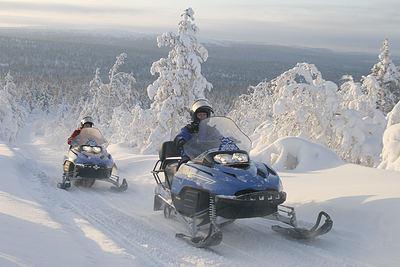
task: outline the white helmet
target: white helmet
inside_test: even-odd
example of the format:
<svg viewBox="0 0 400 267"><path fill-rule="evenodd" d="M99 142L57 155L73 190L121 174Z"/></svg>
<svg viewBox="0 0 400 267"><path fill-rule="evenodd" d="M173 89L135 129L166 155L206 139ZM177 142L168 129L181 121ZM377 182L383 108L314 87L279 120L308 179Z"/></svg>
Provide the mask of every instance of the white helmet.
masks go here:
<svg viewBox="0 0 400 267"><path fill-rule="evenodd" d="M94 121L92 117L90 116L85 116L80 122L81 129L85 123L90 123L92 128L94 126L94 122L92 121Z"/></svg>
<svg viewBox="0 0 400 267"><path fill-rule="evenodd" d="M208 100L206 99L197 99L192 105L190 112L191 117L193 121L194 121L198 120L196 115L198 114L196 113L202 112L207 113L209 118L211 115L211 113L214 113L213 109Z"/></svg>

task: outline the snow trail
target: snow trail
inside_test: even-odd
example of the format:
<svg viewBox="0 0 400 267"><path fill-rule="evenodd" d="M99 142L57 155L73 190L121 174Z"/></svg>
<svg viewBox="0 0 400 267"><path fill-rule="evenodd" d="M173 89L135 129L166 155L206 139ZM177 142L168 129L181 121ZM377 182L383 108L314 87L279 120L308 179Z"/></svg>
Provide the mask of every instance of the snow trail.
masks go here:
<svg viewBox="0 0 400 267"><path fill-rule="evenodd" d="M28 125L20 137L19 148L12 148L7 152L3 148L0 163L7 160L16 164L13 184L0 181L0 197L17 196L41 210L31 220L43 219L46 223L57 227L49 235L49 227L40 232L48 236L46 240L56 240L58 244L45 255L49 258L44 260L31 254L27 256L16 251L5 250L0 246L0 262L13 262L18 265L32 265L51 266L58 258L63 260L58 266L110 266L178 266L244 266L276 265L281 266L395 266L400 259L392 253L400 247L393 242L399 235L391 232L390 217L383 210L384 205L400 209L399 195L394 187L400 184L395 178L397 173L374 169L373 174L390 184L391 191L385 196L384 185L367 178L369 185L360 184L362 180L354 176L367 174L372 169L350 165L342 165L335 168L305 173L281 173L285 189L288 193L288 204L296 207L300 223L310 226L319 210L325 209L333 216L334 228L330 233L315 240L300 242L286 239L271 230L270 226L276 223L257 218L237 221L223 229L224 237L221 245L207 249L196 249L175 238L175 233L184 232L185 228L174 219L164 219L162 212L152 212L154 181L150 173L157 157L134 155L126 147L114 145L109 148L119 168L120 175L128 180L129 186L127 192L117 193L109 191L109 184L98 182L91 188L78 188L73 186L69 191L57 190L56 185L61 177L64 151L59 151L59 145L53 145L41 136L34 136ZM350 185L341 193L338 189L344 180ZM7 174L12 174L10 165ZM373 244L383 247L378 250ZM383 228L389 224L389 231ZM364 192L364 198L358 192ZM0 220L2 226L6 220Z"/></svg>

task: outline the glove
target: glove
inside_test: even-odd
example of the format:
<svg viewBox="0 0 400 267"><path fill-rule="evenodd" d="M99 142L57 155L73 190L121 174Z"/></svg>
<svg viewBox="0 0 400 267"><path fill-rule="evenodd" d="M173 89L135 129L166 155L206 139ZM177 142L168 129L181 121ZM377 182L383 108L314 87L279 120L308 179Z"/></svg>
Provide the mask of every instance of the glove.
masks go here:
<svg viewBox="0 0 400 267"><path fill-rule="evenodd" d="M183 147L186 142L183 138L180 138L178 141L177 139L176 146L178 149Z"/></svg>
<svg viewBox="0 0 400 267"><path fill-rule="evenodd" d="M183 151L183 147L186 142L184 138L180 137L181 138L176 137L174 141L176 147L178 152L179 152L181 155Z"/></svg>

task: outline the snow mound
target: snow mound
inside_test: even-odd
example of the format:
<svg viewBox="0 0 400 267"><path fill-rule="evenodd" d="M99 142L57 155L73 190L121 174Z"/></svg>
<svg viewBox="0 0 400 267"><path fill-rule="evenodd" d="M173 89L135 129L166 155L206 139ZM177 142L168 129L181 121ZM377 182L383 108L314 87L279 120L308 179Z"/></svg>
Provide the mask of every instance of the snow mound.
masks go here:
<svg viewBox="0 0 400 267"><path fill-rule="evenodd" d="M279 139L267 147L257 147L252 150L251 153L252 158L264 162L266 162L278 170L286 170L307 171L331 168L342 164L342 162L334 152L321 145L313 143L305 139L298 137L287 137Z"/></svg>

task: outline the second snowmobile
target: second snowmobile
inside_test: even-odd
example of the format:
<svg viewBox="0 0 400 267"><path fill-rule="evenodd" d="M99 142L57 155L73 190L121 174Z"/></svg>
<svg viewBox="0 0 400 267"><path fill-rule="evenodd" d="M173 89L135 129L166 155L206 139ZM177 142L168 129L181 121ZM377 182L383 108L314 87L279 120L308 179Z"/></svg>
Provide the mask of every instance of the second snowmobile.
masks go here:
<svg viewBox="0 0 400 267"><path fill-rule="evenodd" d="M283 190L281 181L277 173L267 164L250 160L248 152L251 148L251 141L238 127L231 119L224 117L211 117L200 122L199 129L184 146L184 152L189 156L191 160L177 168L180 156L173 141L163 143L160 153L159 158L152 172L156 182L154 201L154 210L163 210L165 217L176 216L188 229L189 235L177 234L176 236L197 247L207 247L217 245L222 241L221 227L238 219L258 217L278 221L291 227L284 227L276 225L272 226L273 231L298 239L309 239L326 233L331 230L333 223L329 215L325 212L321 211L315 224L311 229L298 228L294 208L282 205L286 199L286 194ZM205 227L208 232L204 235L199 235L200 230ZM320 227L322 217L326 219ZM163 180L159 173L164 173Z"/></svg>
<svg viewBox="0 0 400 267"><path fill-rule="evenodd" d="M98 180L109 182L113 184L112 190L117 191L125 191L128 186L126 179L121 179L117 174L117 168L111 155L107 151L107 142L101 132L96 128L83 128L80 133L72 142L69 150L65 158L63 166L63 173L62 182L57 184L60 189L67 189L71 187L71 181L77 186L90 187Z"/></svg>

